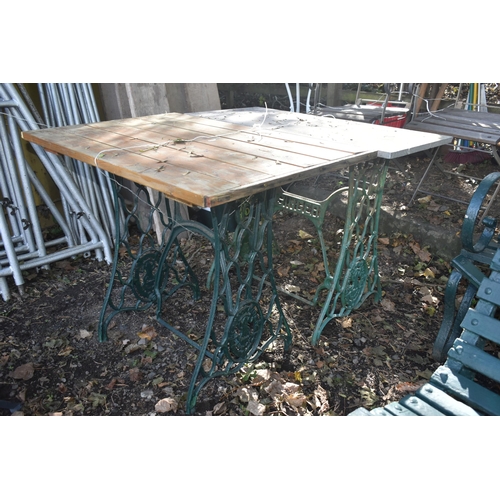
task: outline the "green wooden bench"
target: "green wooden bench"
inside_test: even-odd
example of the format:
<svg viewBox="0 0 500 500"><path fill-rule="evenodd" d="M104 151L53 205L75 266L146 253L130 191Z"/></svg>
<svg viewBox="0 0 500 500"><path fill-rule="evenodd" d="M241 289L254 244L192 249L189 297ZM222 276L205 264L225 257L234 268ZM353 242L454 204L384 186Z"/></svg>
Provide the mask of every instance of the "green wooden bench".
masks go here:
<svg viewBox="0 0 500 500"><path fill-rule="evenodd" d="M495 172L486 176L478 186L472 197L465 215L461 233L462 249L459 255L451 261L452 270L445 291L443 320L433 348L433 358L442 363L446 358L447 353L454 341L461 333L461 323L473 300L483 278L484 267L489 265L496 251L500 245L495 234L497 223L496 219L482 212L484 206L489 206L488 198L500 177L500 172ZM460 283L466 283L466 289L459 303L456 299Z"/></svg>
<svg viewBox="0 0 500 500"><path fill-rule="evenodd" d="M495 220L485 220L481 234L475 244L472 237L474 223L479 212L479 201L500 176L500 172L486 177L477 190L470 204L462 231L462 239L465 243L461 254L453 260L453 271L445 295L447 309L433 352L441 357L445 348L444 364L435 371L426 384L413 394L383 407L370 410L360 408L352 412L351 416L387 416L496 415L500 415L500 245L493 237ZM458 283L462 279L468 280L468 288L459 307L455 308L454 304ZM483 270L475 264L484 264ZM472 308L473 301L477 301Z"/></svg>

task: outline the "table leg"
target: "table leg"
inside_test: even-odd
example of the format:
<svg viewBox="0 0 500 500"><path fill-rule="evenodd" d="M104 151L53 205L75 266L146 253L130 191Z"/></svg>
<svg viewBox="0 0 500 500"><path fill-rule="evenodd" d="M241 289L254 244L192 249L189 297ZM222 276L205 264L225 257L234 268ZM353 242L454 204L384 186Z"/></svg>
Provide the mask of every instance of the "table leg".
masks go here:
<svg viewBox="0 0 500 500"><path fill-rule="evenodd" d="M334 273L325 280L326 286L322 287L324 295L318 300L324 302L312 336L312 344L316 345L325 326L334 318L346 316L356 309L371 295L375 294L375 300L379 300L381 296L381 288L378 270L378 258L377 245L380 210L384 185L387 171L386 161L380 160L375 163L369 162L350 167L349 180L349 195L340 254L336 263Z"/></svg>
<svg viewBox="0 0 500 500"><path fill-rule="evenodd" d="M276 341L283 340L285 350L291 346L291 333L280 303L273 274L272 255L272 221L275 199L274 190L251 197L248 201L225 205L220 212L212 210L214 260L210 283L212 294L211 307L202 341L197 347L199 352L187 396L187 414L193 411L199 393L206 383L218 377L236 373L246 364L253 363ZM173 326L163 319L160 314L158 321L174 332Z"/></svg>
<svg viewBox="0 0 500 500"><path fill-rule="evenodd" d="M111 281L103 308L99 330L101 340L106 339L106 331L112 318L120 312L128 310L144 311L154 306L158 322L191 345L198 352L187 395L186 413L193 413L200 390L212 379L238 372L246 364L255 362L267 348L279 340L283 340L285 350L291 345L291 334L279 300L273 274L272 255L272 219L276 193L272 190L252 197L243 203L233 203L211 212L213 230L195 221L182 220L171 215L167 206L167 221L160 215L165 228L163 242L159 248L152 230L152 215L159 206L151 207L150 223L139 231L139 244L137 252L131 252L126 229L118 240L132 263L127 278L122 271L119 245L116 245ZM182 289L190 288L194 300L200 299L203 283L182 253L179 235L187 231L200 236L212 246L214 258L208 292L212 297L205 313L206 324L197 326L198 334L180 330L177 324L182 322L170 302ZM137 206L133 207L126 216L125 229L132 220L136 220ZM149 199L146 191L139 187L139 193ZM186 300L182 294L179 300Z"/></svg>

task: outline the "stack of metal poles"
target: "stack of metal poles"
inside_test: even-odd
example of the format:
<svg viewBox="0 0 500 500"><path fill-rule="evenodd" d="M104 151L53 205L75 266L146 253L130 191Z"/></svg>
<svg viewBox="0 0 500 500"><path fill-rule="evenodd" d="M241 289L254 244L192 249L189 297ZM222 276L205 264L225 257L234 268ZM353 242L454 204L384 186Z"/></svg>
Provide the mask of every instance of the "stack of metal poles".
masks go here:
<svg viewBox="0 0 500 500"><path fill-rule="evenodd" d="M87 165L49 153L37 145L32 145L41 162L59 190L62 212L57 207L25 158L21 143L20 131L38 129L47 126L58 126L99 121L90 85L84 84L45 84L39 86L44 118L40 117L21 84L0 83L0 201L2 208L0 212L0 293L5 301L10 298L7 277L12 276L20 292L23 293L23 270L48 267L50 263L81 254L101 260L112 261L112 243L115 232L111 181L110 176ZM34 197L36 191L60 228L62 236L52 240L44 237Z"/></svg>

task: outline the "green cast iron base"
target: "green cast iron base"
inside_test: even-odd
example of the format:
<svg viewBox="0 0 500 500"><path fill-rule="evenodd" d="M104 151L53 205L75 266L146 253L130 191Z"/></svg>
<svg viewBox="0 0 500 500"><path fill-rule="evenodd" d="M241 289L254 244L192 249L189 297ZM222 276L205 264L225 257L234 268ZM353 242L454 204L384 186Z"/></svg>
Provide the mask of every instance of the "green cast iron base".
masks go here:
<svg viewBox="0 0 500 500"><path fill-rule="evenodd" d="M321 311L312 334L311 343L316 345L326 325L334 318L346 316L359 307L371 295L375 295L375 301L381 298L381 289L378 268L377 242L381 200L387 171L386 160L377 160L373 162L365 162L349 167L349 185L335 191L325 199L320 201L284 191L278 198L275 210L286 210L307 217L316 228L321 246L325 275L323 282L319 284L311 301L291 295L313 305L321 306ZM348 196L340 254L335 262L331 262L328 257L322 228L330 203L337 197L346 192Z"/></svg>
<svg viewBox="0 0 500 500"><path fill-rule="evenodd" d="M116 238L115 252L111 278L99 322L99 336L101 340L107 340L107 330L113 317L122 312L155 310L158 322L193 347L198 352L186 399L186 414L192 414L200 391L210 380L238 372L246 364L255 362L263 352L281 339L286 350L291 346L291 333L280 303L272 270L272 220L275 202L274 190L251 197L243 202L229 204L211 211L212 229L195 221L182 219L177 204L171 211L171 203L160 194L156 200L151 200L149 191L138 185L132 208L128 207L119 192L115 192L115 203L122 208L117 211L117 227L122 228ZM189 264L182 251L181 235L199 235L213 247L213 261L208 292L211 298L203 333L196 341L188 332L181 332L176 326L179 322L171 302L182 289L189 289L194 300L199 300L204 289L201 279ZM157 244L157 237L153 229L154 218L160 221L162 229L161 244ZM134 223L138 233L136 245L132 248L128 229ZM146 217L139 215L141 205L147 209ZM131 264L124 267L124 261Z"/></svg>

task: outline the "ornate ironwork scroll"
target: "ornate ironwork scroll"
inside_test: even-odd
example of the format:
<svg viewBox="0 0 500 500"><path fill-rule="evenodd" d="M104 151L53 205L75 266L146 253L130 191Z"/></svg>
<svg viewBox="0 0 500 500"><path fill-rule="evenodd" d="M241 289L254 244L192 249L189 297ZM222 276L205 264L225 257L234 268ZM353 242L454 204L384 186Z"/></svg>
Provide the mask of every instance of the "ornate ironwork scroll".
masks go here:
<svg viewBox="0 0 500 500"><path fill-rule="evenodd" d="M375 300L379 300L381 296L381 288L378 270L378 261L377 244L380 208L387 169L386 160L378 160L374 162L366 162L350 167L349 178L349 194L341 250L335 268L334 274L330 276L329 286L312 338L312 345L316 344L326 324L334 318L348 315L362 304L368 296L375 295Z"/></svg>
<svg viewBox="0 0 500 500"><path fill-rule="evenodd" d="M285 191L278 196L275 210L286 210L305 217L311 221L316 228L321 248L325 272L323 281L317 286L314 296L311 300L289 294L311 305L321 305L322 309L312 336L312 343L316 344L326 324L334 318L348 315L353 310L359 307L368 296L374 294L378 300L381 293L377 262L377 242L380 207L387 168L385 161L377 160L373 162L366 162L350 167L349 174L349 185L334 191L325 199L320 201ZM328 209L335 197L347 192L348 196L343 236L339 255L334 260L328 256L323 231L323 226Z"/></svg>
<svg viewBox="0 0 500 500"><path fill-rule="evenodd" d="M182 219L178 210L172 213L168 202L161 195L153 205L146 189L138 186L130 208L121 196L115 195L120 202L125 217L118 226L120 230L116 237L115 253L111 279L100 319L99 334L101 340L106 340L108 326L115 315L124 311L145 311L154 307L158 322L188 343L198 352L186 398L186 412L190 414L194 411L198 395L207 382L216 378L238 372L245 364L254 362L269 347L282 339L285 350L291 345L291 334L278 297L272 266L272 232L271 225L275 201L275 191L265 192L238 203L232 203L211 211L212 229L196 221ZM181 236L187 232L196 235L212 247L213 263L207 278L197 267L190 264L182 252ZM174 301L185 303L187 299L186 289L191 301L205 300L202 309L204 324L187 325L183 323L189 315L178 311L176 307L171 307ZM157 216L163 228L159 245L153 230L153 220ZM146 207L146 216L138 217L141 203ZM133 235L129 230L130 226L137 228Z"/></svg>

